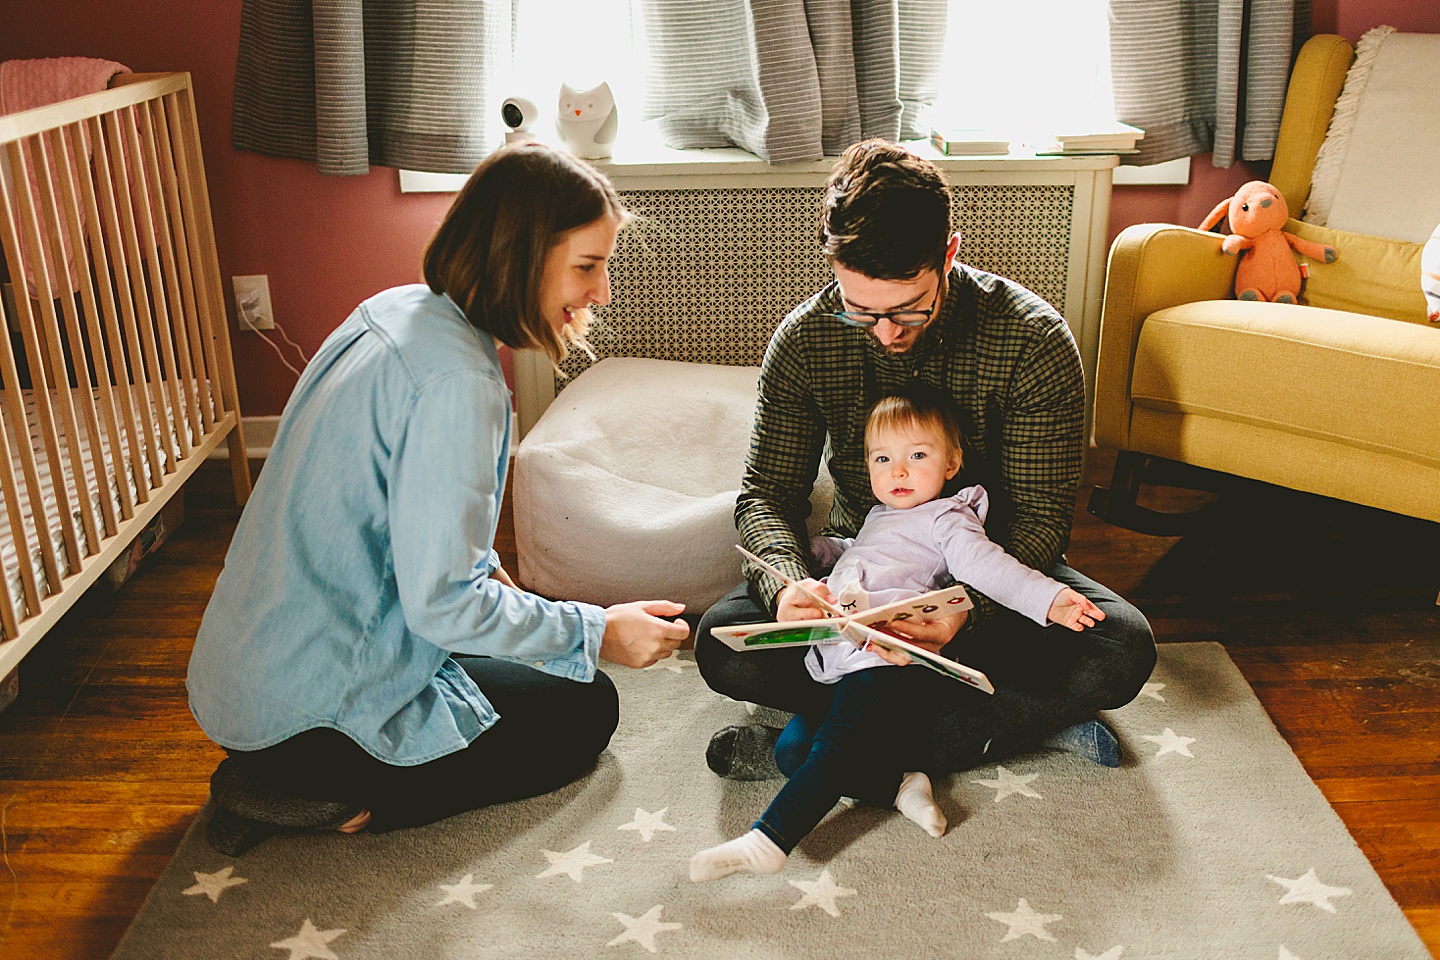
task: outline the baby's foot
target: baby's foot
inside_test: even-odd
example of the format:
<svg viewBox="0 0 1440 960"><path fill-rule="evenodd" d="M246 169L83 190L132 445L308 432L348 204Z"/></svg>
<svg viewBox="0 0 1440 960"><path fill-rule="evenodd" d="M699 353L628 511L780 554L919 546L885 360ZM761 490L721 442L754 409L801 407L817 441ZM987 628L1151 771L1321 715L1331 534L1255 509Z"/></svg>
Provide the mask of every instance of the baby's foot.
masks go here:
<svg viewBox="0 0 1440 960"><path fill-rule="evenodd" d="M696 853L690 861L690 877L693 882L707 882L742 872L768 875L780 872L788 856L771 839L757 829L752 829L746 835Z"/></svg>
<svg viewBox="0 0 1440 960"><path fill-rule="evenodd" d="M911 772L904 775L895 802L896 808L907 818L918 825L933 837L942 837L947 827L947 819L933 799L932 786L928 776L922 772Z"/></svg>

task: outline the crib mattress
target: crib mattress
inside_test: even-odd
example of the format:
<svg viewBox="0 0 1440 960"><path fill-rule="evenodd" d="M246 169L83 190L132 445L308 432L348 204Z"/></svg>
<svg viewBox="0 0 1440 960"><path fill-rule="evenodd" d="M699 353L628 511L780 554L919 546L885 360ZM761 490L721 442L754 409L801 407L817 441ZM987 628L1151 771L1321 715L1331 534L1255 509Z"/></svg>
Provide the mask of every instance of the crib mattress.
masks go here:
<svg viewBox="0 0 1440 960"><path fill-rule="evenodd" d="M9 453L25 521L26 559L35 573L41 598L51 595L44 573L39 536L22 465L20 443L27 443L34 452L50 537L62 578L72 573L64 548L62 520L57 504L55 479L49 458L44 453L35 390L24 390L27 429L18 431L11 417L8 392L0 389L0 411L9 441ZM99 390L87 387L71 389L84 469L84 498L79 497L65 428L56 415L61 471L75 530L85 551L82 509L91 510L98 531L104 536L101 506L102 486L96 480L90 433L78 412L88 390L99 411ZM23 590L21 559L7 509L0 509L0 567L6 580L17 619L27 615ZM107 429L102 424L98 439L105 468L104 492L120 517L121 498ZM154 418L161 471L167 472L170 456L162 439L166 428L158 418ZM120 433L125 462L130 460L129 428L121 426ZM137 490L132 474L127 470L124 475L133 503ZM141 466L148 487L151 476L149 458L142 455ZM56 410L57 394L52 390L52 410ZM193 444L194 438L187 424L186 437ZM144 437L137 437L143 455Z"/></svg>

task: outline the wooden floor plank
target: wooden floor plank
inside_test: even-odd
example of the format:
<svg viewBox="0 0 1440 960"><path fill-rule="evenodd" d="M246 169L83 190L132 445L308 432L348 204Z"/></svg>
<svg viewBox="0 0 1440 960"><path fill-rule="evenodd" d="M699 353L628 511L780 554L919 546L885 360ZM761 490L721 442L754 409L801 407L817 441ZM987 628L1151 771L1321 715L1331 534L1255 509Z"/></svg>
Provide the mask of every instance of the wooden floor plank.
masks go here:
<svg viewBox="0 0 1440 960"><path fill-rule="evenodd" d="M1363 509L1261 489L1251 497L1225 501L1205 528L1183 539L1145 537L1102 523L1078 508L1069 556L1073 565L1138 603L1163 643L1204 640L1222 642L1285 737L1430 948L1440 955L1440 610L1433 602L1440 579L1440 528ZM237 519L224 463L205 464L187 488L186 521L118 594L98 591L75 607L23 664L21 699L0 716L0 825L14 879L0 866L0 956L7 960L87 960L108 957L208 794L208 777L223 753L194 726L184 694L188 652ZM506 511L496 546L508 570L517 570L512 523ZM1186 491L1160 491L1150 503L1175 510L1205 498ZM1100 452L1089 459L1089 480L1106 479L1110 457Z"/></svg>

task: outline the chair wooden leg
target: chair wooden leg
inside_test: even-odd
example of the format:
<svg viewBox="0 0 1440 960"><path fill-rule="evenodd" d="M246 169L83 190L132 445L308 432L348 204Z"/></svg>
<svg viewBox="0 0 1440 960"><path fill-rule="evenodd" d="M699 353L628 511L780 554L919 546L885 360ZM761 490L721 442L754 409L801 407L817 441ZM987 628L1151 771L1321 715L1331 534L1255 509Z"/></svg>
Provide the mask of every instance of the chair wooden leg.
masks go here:
<svg viewBox="0 0 1440 960"><path fill-rule="evenodd" d="M1137 500L1146 470L1152 466L1152 458L1132 451L1121 451L1117 455L1110 487L1094 486L1087 506L1090 513L1109 523L1147 535L1171 537L1185 535L1194 529L1198 521L1208 513L1210 505L1189 512L1169 513L1139 506Z"/></svg>

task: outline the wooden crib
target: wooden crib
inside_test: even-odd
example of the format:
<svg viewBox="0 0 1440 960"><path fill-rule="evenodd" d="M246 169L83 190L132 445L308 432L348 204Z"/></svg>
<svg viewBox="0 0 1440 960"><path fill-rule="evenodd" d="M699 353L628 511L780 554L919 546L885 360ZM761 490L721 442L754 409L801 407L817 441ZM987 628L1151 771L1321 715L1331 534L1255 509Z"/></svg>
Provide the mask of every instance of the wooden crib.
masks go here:
<svg viewBox="0 0 1440 960"><path fill-rule="evenodd" d="M4 677L78 598L147 528L205 458L227 439L237 502L244 503L250 488L229 336L189 74L120 75L106 91L0 118L0 238L5 296L0 301L0 449L0 535L0 677Z"/></svg>

